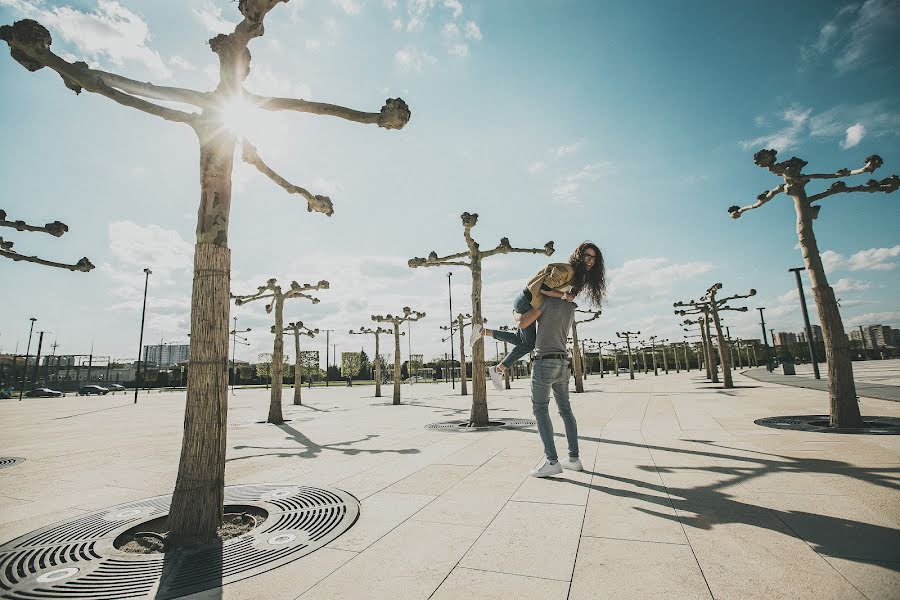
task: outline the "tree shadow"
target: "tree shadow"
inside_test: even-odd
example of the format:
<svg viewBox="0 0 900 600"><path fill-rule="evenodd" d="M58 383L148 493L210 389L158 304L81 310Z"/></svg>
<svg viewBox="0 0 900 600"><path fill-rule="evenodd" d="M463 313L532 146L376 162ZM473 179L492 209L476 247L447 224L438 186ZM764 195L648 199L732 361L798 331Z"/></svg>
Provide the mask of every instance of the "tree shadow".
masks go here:
<svg viewBox="0 0 900 600"><path fill-rule="evenodd" d="M330 451L339 452L349 456L354 456L360 454L376 454L391 453L404 455L417 454L421 450L414 448L396 449L377 449L345 448L380 436L376 434L367 434L364 438L328 444L319 444L313 441L308 437L287 424L283 423L276 426L287 434L286 440L295 442L298 446L282 447L273 447L244 445L234 446L233 449L285 450L285 452L274 452L257 454L228 458L226 462L236 461L263 456L274 456L284 458L314 458L324 451ZM300 451L296 451L299 445Z"/></svg>
<svg viewBox="0 0 900 600"><path fill-rule="evenodd" d="M670 447L582 436L578 439L612 445L660 451L677 455L696 456L735 463L731 465L716 464L696 466L666 465L666 456L654 457L651 464L637 465L638 470L660 474L660 483L599 472L584 471L594 476L591 483L568 479L557 479L570 484L585 487L612 496L639 500L668 509L658 511L642 507L633 507L637 511L697 529L710 530L716 526L739 523L797 537L809 544L812 549L820 554L862 563L875 564L900 572L900 529L800 510L747 503L752 496L752 491L743 499L726 490L777 473L794 474L811 473L841 475L862 482L892 490L900 490L900 467L860 467L838 460L793 457L781 454L736 448L743 455L735 455L709 450L710 446L723 449L730 448L719 443L701 440L686 440L703 446L703 450ZM704 472L719 475L717 481L704 485L677 487L666 481L665 474ZM816 496L826 505L831 497L807 493L788 494L774 491L761 493L782 496L779 500L789 502L793 499L805 502ZM602 483L603 479L631 486L638 490L628 490Z"/></svg>

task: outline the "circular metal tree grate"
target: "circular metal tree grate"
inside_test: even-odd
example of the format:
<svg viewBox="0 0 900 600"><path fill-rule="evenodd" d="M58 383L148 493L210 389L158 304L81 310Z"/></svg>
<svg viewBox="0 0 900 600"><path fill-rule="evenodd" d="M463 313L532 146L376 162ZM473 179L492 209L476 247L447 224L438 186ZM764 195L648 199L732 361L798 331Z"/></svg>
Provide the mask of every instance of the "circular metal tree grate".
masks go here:
<svg viewBox="0 0 900 600"><path fill-rule="evenodd" d="M511 418L501 420L489 421L487 426L481 427L476 427L470 426L468 420L455 420L430 424L425 426L425 429L441 431L459 431L463 432L480 431L490 431L504 429L517 429L537 426L533 419L517 419Z"/></svg>
<svg viewBox="0 0 900 600"><path fill-rule="evenodd" d="M260 526L242 535L218 544L159 554L129 554L116 549L113 544L118 536L142 523L160 518L168 513L171 496L161 496L119 505L78 518L39 529L0 546L0 596L8 600L76 598L100 598L111 600L150 596L157 599L173 598L217 587L267 571L302 557L334 540L352 526L359 516L359 503L352 495L340 490L289 485L260 484L225 487L225 505L257 506L269 515Z"/></svg>
<svg viewBox="0 0 900 600"><path fill-rule="evenodd" d="M26 460L24 458L14 457L0 457L0 469L10 467L23 462Z"/></svg>
<svg viewBox="0 0 900 600"><path fill-rule="evenodd" d="M863 428L842 428L829 426L829 415L802 415L800 416L783 416L758 419L753 422L758 425L779 429L829 433L888 435L900 435L900 418L892 417L863 417Z"/></svg>

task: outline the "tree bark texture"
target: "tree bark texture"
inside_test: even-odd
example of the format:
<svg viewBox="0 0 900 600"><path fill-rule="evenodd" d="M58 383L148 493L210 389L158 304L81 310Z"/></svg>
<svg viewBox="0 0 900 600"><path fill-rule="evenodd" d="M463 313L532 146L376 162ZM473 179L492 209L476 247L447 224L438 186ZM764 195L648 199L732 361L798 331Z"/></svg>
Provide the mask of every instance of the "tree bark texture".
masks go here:
<svg viewBox="0 0 900 600"><path fill-rule="evenodd" d="M628 357L630 379L633 380L635 379L634 374L634 366L632 353L630 345L630 340L626 337L626 342Z"/></svg>
<svg viewBox="0 0 900 600"><path fill-rule="evenodd" d="M713 345L710 324L710 318L708 314L704 318L704 325L703 325L705 336L707 351L707 356L706 358L709 366L708 370L711 374L710 380L714 383L719 383L717 364L715 357L715 351Z"/></svg>
<svg viewBox="0 0 900 600"><path fill-rule="evenodd" d="M275 316L274 335L274 340L271 369L271 377L270 404L267 422L273 424L279 424L284 423L282 407L283 369L283 315L284 297L277 293L273 299Z"/></svg>
<svg viewBox="0 0 900 600"><path fill-rule="evenodd" d="M577 325L574 319L571 327L573 343L572 351L573 359L573 364L575 375L575 389L576 393L584 393L583 376L583 362L579 350L579 343L577 333Z"/></svg>
<svg viewBox="0 0 900 600"><path fill-rule="evenodd" d="M466 364L465 344L464 327L465 323L463 315L461 314L457 316L458 324L458 330L460 334L460 375L460 383L461 395L464 396L468 395L467 383Z"/></svg>
<svg viewBox="0 0 900 600"><path fill-rule="evenodd" d="M724 335L717 309L714 304L714 298L711 307L711 311L716 332L719 358L722 366L723 376L723 388L730 389L734 387L731 370L731 361L730 350Z"/></svg>
<svg viewBox="0 0 900 600"><path fill-rule="evenodd" d="M394 375L393 398L393 404L397 405L401 404L401 375L400 344L400 323L393 323L394 329L395 346L394 359Z"/></svg>
<svg viewBox="0 0 900 600"><path fill-rule="evenodd" d="M797 233L805 264L812 284L814 297L822 329L825 344L828 373L830 404L830 425L838 427L861 427L862 423L855 387L848 336L845 332L833 290L828 283L813 230L811 210L807 206L805 193L801 191L793 195L797 217Z"/></svg>
<svg viewBox="0 0 900 600"><path fill-rule="evenodd" d="M472 380L472 405L470 415L470 426L479 427L487 426L489 421L488 408L486 398L485 363L484 358L484 340L483 336L477 340L472 349L472 361L473 365ZM476 254L471 260L472 284L471 296L472 304L472 326L483 323L481 304L482 300L482 277L481 256Z"/></svg>
<svg viewBox="0 0 900 600"><path fill-rule="evenodd" d="M380 333L376 331L375 336L375 397L381 397L381 385L382 371L381 366L380 343L379 337Z"/></svg>
<svg viewBox="0 0 900 600"><path fill-rule="evenodd" d="M191 341L182 447L177 477L169 515L170 537L174 543L189 545L213 540L222 521L224 497L224 480L226 445L230 287L230 251L226 246L199 242L195 247L191 321Z"/></svg>
<svg viewBox="0 0 900 600"><path fill-rule="evenodd" d="M504 375L505 389L511 389L511 372L516 367L514 363L510 368L504 371ZM508 344L504 341L504 352L506 356L508 353Z"/></svg>
<svg viewBox="0 0 900 600"><path fill-rule="evenodd" d="M295 362L294 371L294 381L293 404L296 405L301 405L302 372L300 354L300 345L299 341L300 335L299 328L295 327L294 330Z"/></svg>

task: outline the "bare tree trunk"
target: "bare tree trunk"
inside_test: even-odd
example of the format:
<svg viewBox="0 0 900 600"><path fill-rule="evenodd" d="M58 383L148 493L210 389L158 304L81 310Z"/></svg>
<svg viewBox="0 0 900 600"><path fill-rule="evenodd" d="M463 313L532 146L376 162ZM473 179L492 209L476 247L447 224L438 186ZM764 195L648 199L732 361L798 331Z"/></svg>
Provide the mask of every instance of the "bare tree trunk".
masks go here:
<svg viewBox="0 0 900 600"><path fill-rule="evenodd" d="M461 389L461 395L463 396L468 395L467 385L466 364L464 333L464 320L461 314L458 318L458 329L460 333L460 357L461 371L460 375Z"/></svg>
<svg viewBox="0 0 900 600"><path fill-rule="evenodd" d="M828 283L813 230L811 213L807 206L804 192L797 196L793 196L797 217L797 232L805 264L812 283L814 297L824 337L828 372L830 403L830 425L837 427L862 427L862 421L857 400L848 338L845 332L833 290Z"/></svg>
<svg viewBox="0 0 900 600"><path fill-rule="evenodd" d="M172 542L178 545L193 545L215 539L223 517L227 411L230 287L230 252L227 246L227 226L230 207L232 162L235 142L233 137L220 133L218 138L206 138L198 131L201 143L201 196L195 250L191 318L191 343L186 398L183 440L178 471L168 522Z"/></svg>
<svg viewBox="0 0 900 600"><path fill-rule="evenodd" d="M511 389L511 371L516 367L514 362L510 367L510 368L505 370L504 373L505 389ZM508 346L507 342L504 342L504 351L505 355L508 355Z"/></svg>
<svg viewBox="0 0 900 600"><path fill-rule="evenodd" d="M275 324L275 333L271 369L271 379L270 404L267 422L273 424L280 424L284 422L282 408L283 366L283 298L276 296L274 300Z"/></svg>
<svg viewBox="0 0 900 600"><path fill-rule="evenodd" d="M572 328L573 345L572 349L573 361L573 365L575 373L575 389L576 393L584 393L583 378L583 363L579 351L579 343L577 333L577 325L573 319Z"/></svg>
<svg viewBox="0 0 900 600"><path fill-rule="evenodd" d="M632 353L630 346L630 341L626 336L626 341L628 356L629 371L631 380L635 380L634 373L634 365Z"/></svg>
<svg viewBox="0 0 900 600"><path fill-rule="evenodd" d="M379 337L380 333L376 331L375 336L375 397L381 397L381 382L382 376L381 361Z"/></svg>
<svg viewBox="0 0 900 600"><path fill-rule="evenodd" d="M470 415L470 426L480 427L488 425L489 419L486 397L485 365L484 360L484 347L483 336L472 347L472 361L473 365L472 380L472 405ZM471 259L472 281L472 289L471 293L472 305L472 324L483 324L481 305L482 272L480 256L476 256Z"/></svg>
<svg viewBox="0 0 900 600"><path fill-rule="evenodd" d="M668 374L669 372L668 362L666 350L665 346L663 344L662 349L663 360L664 366L664 370L665 374ZM676 363L677 361L677 355L676 357Z"/></svg>
<svg viewBox="0 0 900 600"><path fill-rule="evenodd" d="M718 313L714 306L711 310L716 331L719 358L722 364L723 378L724 382L723 387L729 389L734 387L730 365L731 361L730 350L724 335Z"/></svg>
<svg viewBox="0 0 900 600"><path fill-rule="evenodd" d="M394 375L393 398L393 404L397 405L401 404L400 400L401 394L401 375L400 344L400 323L393 323L394 329L395 344L394 363Z"/></svg>
<svg viewBox="0 0 900 600"><path fill-rule="evenodd" d="M300 356L300 345L299 340L300 334L298 329L294 329L295 353L294 382L293 405L301 405L302 370Z"/></svg>
<svg viewBox="0 0 900 600"><path fill-rule="evenodd" d="M718 374L717 363L715 356L715 351L713 347L711 332L708 315L704 320L704 325L706 336L708 351L708 359L712 375L711 380L715 384L720 382Z"/></svg>

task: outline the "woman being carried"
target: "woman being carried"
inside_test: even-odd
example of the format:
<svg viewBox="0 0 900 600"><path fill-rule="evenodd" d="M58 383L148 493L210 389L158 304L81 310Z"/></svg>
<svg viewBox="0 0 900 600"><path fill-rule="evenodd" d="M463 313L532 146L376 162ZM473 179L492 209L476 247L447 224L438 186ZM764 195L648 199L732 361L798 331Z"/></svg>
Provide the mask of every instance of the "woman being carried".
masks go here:
<svg viewBox="0 0 900 600"><path fill-rule="evenodd" d="M483 336L490 336L497 340L514 344L513 348L498 365L489 369L490 378L496 389L503 390L503 373L522 357L534 349L536 336L535 322L541 313L540 307L544 297L553 297L574 303L576 297L583 293L594 306L599 306L605 291L605 269L602 255L597 246L591 242L587 241L579 245L569 258L568 263L552 263L540 270L516 297L513 304L514 318L518 327L517 331L502 331L485 328L480 324L474 324L470 340L472 347Z"/></svg>

